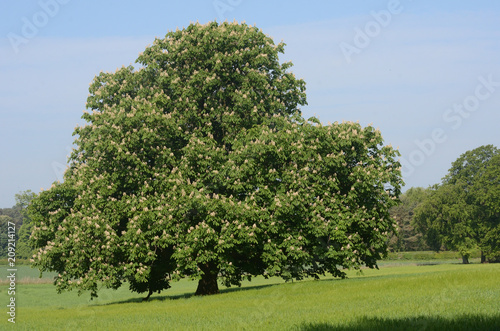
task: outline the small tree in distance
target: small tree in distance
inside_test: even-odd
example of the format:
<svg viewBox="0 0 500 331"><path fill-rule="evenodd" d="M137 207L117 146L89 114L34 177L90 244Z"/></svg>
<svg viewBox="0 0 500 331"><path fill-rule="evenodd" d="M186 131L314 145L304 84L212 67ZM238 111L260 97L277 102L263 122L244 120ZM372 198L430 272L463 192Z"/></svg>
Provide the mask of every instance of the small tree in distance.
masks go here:
<svg viewBox="0 0 500 331"><path fill-rule="evenodd" d="M59 291L73 289L90 290L93 297L101 285L115 289L126 281L132 291L153 293L168 288L171 280L188 276L199 280L196 295L218 294L218 278L225 285L239 285L243 279L258 275L296 279L328 273L345 278L343 268L376 267L376 261L386 253L388 235L396 226L387 212L397 201L402 183L397 151L383 143L380 131L354 123L323 125L316 119L303 120L299 107L306 104L305 83L288 71L292 63L279 64L278 54L283 53L284 43L276 44L260 30L245 24L213 22L205 25L192 24L185 29L168 33L164 39L158 39L139 56L140 70L129 67L98 75L91 85L87 106L91 112L83 115L88 125L75 129L76 147L64 181L41 193L30 206L34 227L32 242L39 250L32 261L43 271L58 271L55 283Z"/></svg>

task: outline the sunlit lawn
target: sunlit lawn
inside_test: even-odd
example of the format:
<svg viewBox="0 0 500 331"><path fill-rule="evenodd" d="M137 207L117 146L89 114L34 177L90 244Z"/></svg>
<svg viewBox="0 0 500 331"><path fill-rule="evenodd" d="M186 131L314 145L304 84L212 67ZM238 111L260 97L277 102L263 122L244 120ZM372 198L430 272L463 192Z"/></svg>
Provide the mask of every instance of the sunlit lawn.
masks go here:
<svg viewBox="0 0 500 331"><path fill-rule="evenodd" d="M30 284L28 277L16 287L16 329L23 330L258 330L441 330L500 330L500 264L476 264L466 265L456 264L416 265L410 262L401 263L397 266L386 261L382 263L380 270L364 270L362 275L351 271L347 280L326 278L320 281L308 281L285 283L279 279L266 280L259 277L239 288L224 289L220 295L204 297L193 297L197 282L184 280L172 284L172 288L152 298L149 302L140 302L142 296L129 292L126 286L116 291L104 289L97 300L90 301L88 293L79 297L75 292L57 294L52 284ZM0 297L4 308L8 302L7 285L4 281L0 286ZM36 278L37 272L20 265L18 274ZM3 313L0 329L8 329L7 314Z"/></svg>

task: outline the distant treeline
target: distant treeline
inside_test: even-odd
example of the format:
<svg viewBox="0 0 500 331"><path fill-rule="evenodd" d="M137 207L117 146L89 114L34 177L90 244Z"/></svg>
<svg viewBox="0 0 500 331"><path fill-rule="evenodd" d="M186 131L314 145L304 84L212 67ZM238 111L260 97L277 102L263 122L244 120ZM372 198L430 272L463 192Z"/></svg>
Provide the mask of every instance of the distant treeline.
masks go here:
<svg viewBox="0 0 500 331"><path fill-rule="evenodd" d="M9 224L15 223L15 235L16 243L15 252L16 264L21 260L26 260L31 258L33 253L33 249L29 247L29 238L31 231L31 227L30 220L26 212L26 208L30 202L36 195L36 194L29 190L28 190L15 195L16 203L12 208L0 208L0 259L6 259L8 255Z"/></svg>
<svg viewBox="0 0 500 331"><path fill-rule="evenodd" d="M500 262L500 150L492 145L485 145L466 152L453 162L451 167L441 183L427 188L411 188L400 196L401 203L390 210L390 214L397 221L399 232L390 238L390 248L393 252L406 251L435 250L433 251L448 250L459 251L465 264L475 251L480 251L481 262Z"/></svg>

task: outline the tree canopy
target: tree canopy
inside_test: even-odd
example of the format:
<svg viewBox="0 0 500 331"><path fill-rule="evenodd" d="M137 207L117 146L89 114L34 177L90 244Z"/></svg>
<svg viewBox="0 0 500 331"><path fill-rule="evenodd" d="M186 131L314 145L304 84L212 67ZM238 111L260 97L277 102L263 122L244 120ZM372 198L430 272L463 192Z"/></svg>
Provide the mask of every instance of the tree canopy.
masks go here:
<svg viewBox="0 0 500 331"><path fill-rule="evenodd" d="M499 162L500 151L492 145L484 145L463 154L453 162L448 174L444 177L441 185L435 185L426 201L416 209L415 220L416 225L424 234L429 245L438 251L443 243L450 249L456 249L462 254L464 263L468 263L471 250L479 248L482 252L483 259L496 260L500 254L500 244L499 240L500 228L500 215L498 207L499 173L500 169Z"/></svg>
<svg viewBox="0 0 500 331"><path fill-rule="evenodd" d="M199 280L197 295L218 293L218 278L225 285L239 285L243 278L255 275L278 276L288 280L329 273L345 278L343 268L376 267L376 261L387 251L387 238L396 226L387 212L397 201L402 183L397 149L384 145L380 131L351 122L322 125L317 119L303 120L299 107L306 104L305 82L288 71L292 64L279 62L278 54L284 51L284 43L276 44L260 30L245 24L213 22L205 25L194 24L155 40L138 58L139 68L123 67L112 73L101 73L92 81L84 118L88 124L75 128L76 145L62 183L56 183L37 197L29 207L33 224L32 243L39 249L33 260L39 270L59 272L54 282L59 291L72 289L89 290L94 297L100 286L116 288L127 281L132 291L151 293L169 288L171 280L187 276Z"/></svg>

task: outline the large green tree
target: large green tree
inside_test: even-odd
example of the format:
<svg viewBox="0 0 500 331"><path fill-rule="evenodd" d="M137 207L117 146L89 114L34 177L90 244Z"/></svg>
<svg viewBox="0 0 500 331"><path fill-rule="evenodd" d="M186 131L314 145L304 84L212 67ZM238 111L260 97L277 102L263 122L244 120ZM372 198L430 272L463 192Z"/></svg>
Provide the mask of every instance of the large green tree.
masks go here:
<svg viewBox="0 0 500 331"><path fill-rule="evenodd" d="M473 189L480 214L482 220L479 231L481 240L479 245L483 254L483 258L493 262L500 262L500 150L498 153L489 160L481 176L475 183Z"/></svg>
<svg viewBox="0 0 500 331"><path fill-rule="evenodd" d="M468 263L468 259L473 249L481 248L482 260L494 258L500 248L498 244L498 236L500 224L495 199L495 195L498 190L498 181L496 175L500 151L492 145L484 145L463 154L453 163L448 173L444 178L441 185L435 185L426 201L416 209L414 220L417 226L423 233L429 245L438 250L443 243L447 248L459 250L463 258L463 263Z"/></svg>
<svg viewBox="0 0 500 331"><path fill-rule="evenodd" d="M455 184L459 181L461 181L469 187L472 187L482 175L490 160L496 155L500 154L500 150L492 144L481 146L469 151L467 151L458 157L452 164L447 175L442 179L443 184Z"/></svg>
<svg viewBox="0 0 500 331"><path fill-rule="evenodd" d="M56 285L59 290L77 288L95 295L99 286L117 288L126 280L133 291L150 293L168 288L170 280L187 276L199 279L197 295L218 293L218 278L226 285L239 285L243 278L259 275L298 279L330 273L344 278L344 267L376 266L376 262L386 251L388 234L396 227L387 210L397 202L402 182L397 150L384 145L380 131L351 122L323 126L317 119L303 120L299 106L306 104L305 83L288 71L292 63L279 63L278 55L284 51L284 43L276 44L260 30L245 24L212 22L206 25L192 24L185 29L168 33L164 39L158 39L138 57L139 69L124 67L113 73L101 73L92 82L84 119L89 123L76 129L76 146L63 182L40 194L30 206L34 227L32 242L39 250L33 264L43 270L57 271Z"/></svg>

